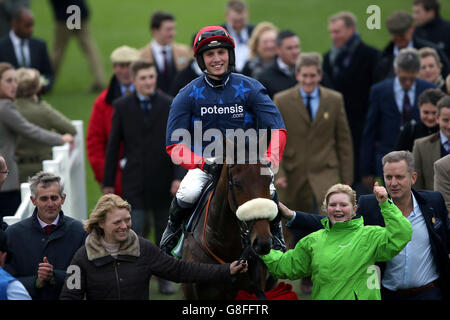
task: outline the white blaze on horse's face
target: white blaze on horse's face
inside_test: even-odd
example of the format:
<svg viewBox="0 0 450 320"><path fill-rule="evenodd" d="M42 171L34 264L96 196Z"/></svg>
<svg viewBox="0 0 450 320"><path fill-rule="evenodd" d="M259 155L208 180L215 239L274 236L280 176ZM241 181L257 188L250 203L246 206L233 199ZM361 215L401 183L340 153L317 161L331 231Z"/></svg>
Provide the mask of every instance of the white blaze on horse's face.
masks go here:
<svg viewBox="0 0 450 320"><path fill-rule="evenodd" d="M262 198L256 198L246 202L238 207L236 211L236 215L239 220L243 221L247 221L261 219L267 219L271 222L277 215L278 209L276 203L270 199Z"/></svg>

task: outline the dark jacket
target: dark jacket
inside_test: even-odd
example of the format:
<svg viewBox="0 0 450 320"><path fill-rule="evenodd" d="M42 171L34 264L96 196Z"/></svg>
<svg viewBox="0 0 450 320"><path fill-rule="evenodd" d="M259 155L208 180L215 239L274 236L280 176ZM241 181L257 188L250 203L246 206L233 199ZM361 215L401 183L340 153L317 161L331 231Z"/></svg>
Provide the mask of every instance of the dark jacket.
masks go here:
<svg viewBox="0 0 450 320"><path fill-rule="evenodd" d="M418 26L415 28L414 35L423 39L429 41L433 43L440 49L444 51L448 59L450 59L450 21L442 19L441 15L436 15L434 19L426 24L422 26Z"/></svg>
<svg viewBox="0 0 450 320"><path fill-rule="evenodd" d="M29 38L30 62L30 68L34 68L38 70L41 74L43 76L49 80L49 83L43 87L43 93L50 91L53 85L54 79L53 71L45 42L39 39L33 38ZM15 68L19 68L19 63L15 54L14 47L10 37L8 35L0 40L0 62L8 62L14 66Z"/></svg>
<svg viewBox="0 0 450 320"><path fill-rule="evenodd" d="M23 284L29 293L33 300L53 300L58 299L66 274L66 270L70 263L76 251L83 245L87 234L84 230L81 222L69 217L65 216L61 210L60 214L58 224L51 234L47 236L45 232L41 227L37 219L37 212L36 208L32 216L7 228L8 244L9 251L11 255L9 263L5 265L5 270L15 277ZM46 286L40 289L35 288L37 277L38 264L43 262L43 257L47 257L48 261L54 266L55 283Z"/></svg>
<svg viewBox="0 0 450 320"><path fill-rule="evenodd" d="M70 264L80 268L81 282L81 287L78 289L71 287L71 274L67 275L66 282L61 293L60 300L82 300L85 296L87 300L149 300L149 281L153 275L176 282L231 282L230 265L191 263L176 259L166 254L148 240L137 236L131 229L128 239L120 245L119 252L117 258L112 257L100 242L100 237L95 230L86 238L86 245L79 249Z"/></svg>
<svg viewBox="0 0 450 320"><path fill-rule="evenodd" d="M272 98L277 93L292 87L296 85L297 81L294 75L290 76L286 75L279 67L276 59L274 59L273 63L259 75L258 79L264 86L267 90L268 95Z"/></svg>
<svg viewBox="0 0 450 320"><path fill-rule="evenodd" d="M395 76L394 71L393 65L394 59L394 43L390 42L387 46L382 52L378 63L375 69L374 82L378 82ZM433 43L429 41L420 38L415 35L412 40L414 48L419 50L424 47L429 47L435 49L439 55L442 64L442 68L441 73L444 79L445 79L449 72L450 64L449 60L443 50L439 48Z"/></svg>
<svg viewBox="0 0 450 320"><path fill-rule="evenodd" d="M152 106L148 116L145 116L136 93L120 98L113 103L114 111L111 130L107 145L103 184L110 187L114 187L121 141L124 145L124 151L123 158L127 160L122 172L122 187L124 198L131 204L134 209L141 209L150 208L153 203L170 202L170 186L176 175L176 169L165 150L165 138L166 128L172 97L162 92L158 91L150 98Z"/></svg>
<svg viewBox="0 0 450 320"><path fill-rule="evenodd" d="M360 42L346 67L341 67L342 71L337 74L333 74L333 67L330 63L330 51L324 55L323 68L324 73L327 73L332 83L333 89L343 94L349 124L351 128L359 128L361 133L363 125L368 107L368 103L370 87L373 83L373 75L375 71L375 67L378 60L379 54L378 50L365 44L366 43Z"/></svg>
<svg viewBox="0 0 450 320"><path fill-rule="evenodd" d="M89 15L89 10L84 0L50 0L51 7L52 7L55 20L63 22L66 22L69 17L74 13L72 11L67 12L67 8L72 5L76 5L80 11L80 15L82 20L88 19Z"/></svg>
<svg viewBox="0 0 450 320"><path fill-rule="evenodd" d="M179 93L179 91L193 80L199 76L195 71L193 68L192 63L197 63L196 61L192 60L187 67L186 67L178 72L175 77L171 84L171 87L169 91L169 94L174 97Z"/></svg>
<svg viewBox="0 0 450 320"><path fill-rule="evenodd" d="M412 120L406 124L401 130L399 137L396 144L395 150L407 150L412 152L414 142L416 139L424 137L430 135L439 131L439 125L433 126L435 127L430 128L425 125L421 121L417 122L416 120Z"/></svg>
<svg viewBox="0 0 450 320"><path fill-rule="evenodd" d="M359 158L362 132L364 127L364 123L369 104L369 99L370 87L374 84L373 79L376 65L380 54L378 50L365 44L361 41L351 56L348 62L343 58L338 72L333 71L333 66L330 61L330 51L324 55L323 68L323 74L328 76L332 84L331 88L339 92L343 95L346 112L352 137L354 152L354 168L356 181L359 181Z"/></svg>
<svg viewBox="0 0 450 320"><path fill-rule="evenodd" d="M439 283L444 296L448 299L450 298L450 262L449 258L450 248L450 223L447 211L443 197L439 192L431 191L417 191L413 189L412 191L418 203L424 217L429 236L433 256L440 276ZM377 201L375 195L363 195L359 197L358 208L356 214L356 218L363 217L365 225L376 225L384 227L384 220ZM320 221L323 217L318 215L296 212L296 216L295 221L286 225L290 228L309 233L322 229L323 227ZM385 262L379 265L383 274L385 267Z"/></svg>
<svg viewBox="0 0 450 320"><path fill-rule="evenodd" d="M394 77L375 84L371 88L369 100L369 108L366 118L361 142L360 161L361 176L373 175L382 176L382 171L381 160L384 155L394 150L400 132L402 116L398 109L394 92ZM411 103L413 110L413 114L412 118L416 121L420 121L420 114L417 102L420 95L423 91L429 88L435 88L435 85L420 79L416 79L415 98Z"/></svg>

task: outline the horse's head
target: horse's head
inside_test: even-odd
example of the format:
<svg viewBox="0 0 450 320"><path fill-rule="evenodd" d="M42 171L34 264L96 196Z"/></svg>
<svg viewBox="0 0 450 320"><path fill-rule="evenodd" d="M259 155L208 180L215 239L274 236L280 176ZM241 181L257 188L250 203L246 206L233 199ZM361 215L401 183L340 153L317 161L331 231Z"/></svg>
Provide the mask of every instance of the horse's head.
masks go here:
<svg viewBox="0 0 450 320"><path fill-rule="evenodd" d="M227 173L228 187L228 202L232 211L237 215L241 229L241 233L247 233L245 240L258 255L263 255L269 253L272 243L272 237L269 222L275 218L277 213L277 206L274 201L270 200L270 185L272 178L270 175L262 174L262 170L266 165L259 162L256 164L245 164L225 165L223 169L223 174Z"/></svg>

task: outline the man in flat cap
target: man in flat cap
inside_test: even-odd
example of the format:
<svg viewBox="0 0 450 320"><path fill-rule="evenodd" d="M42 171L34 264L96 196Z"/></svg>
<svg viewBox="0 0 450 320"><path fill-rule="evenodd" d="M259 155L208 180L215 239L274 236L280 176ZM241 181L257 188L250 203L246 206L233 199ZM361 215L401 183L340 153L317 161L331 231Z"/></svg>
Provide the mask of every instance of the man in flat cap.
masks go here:
<svg viewBox="0 0 450 320"><path fill-rule="evenodd" d="M429 47L435 49L439 55L443 65L441 73L444 79L448 75L450 63L444 52L431 42L418 37L414 33L415 29L413 16L409 12L403 11L396 11L386 20L386 26L390 34L392 40L382 52L381 57L375 69L374 79L376 83L387 78L391 78L395 77L393 62L399 51L405 48L412 48L419 49L425 47Z"/></svg>
<svg viewBox="0 0 450 320"><path fill-rule="evenodd" d="M114 50L111 55L111 59L114 73L110 80L109 87L99 94L94 103L88 127L87 136L87 150L88 158L94 173L95 178L103 188L103 180L106 148L111 128L111 122L114 109L112 105L113 101L121 97L129 94L135 90L130 70L130 64L139 59L139 50L124 45ZM114 190L117 195L122 196L121 175L120 163L118 164ZM122 158L122 146L119 157Z"/></svg>

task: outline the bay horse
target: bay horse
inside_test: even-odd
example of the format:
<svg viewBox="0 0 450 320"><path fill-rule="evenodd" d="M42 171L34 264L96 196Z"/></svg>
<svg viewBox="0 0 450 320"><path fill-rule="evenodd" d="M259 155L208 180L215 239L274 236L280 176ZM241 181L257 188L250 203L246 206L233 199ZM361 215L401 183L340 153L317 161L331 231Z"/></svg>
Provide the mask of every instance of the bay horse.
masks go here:
<svg viewBox="0 0 450 320"><path fill-rule="evenodd" d="M275 286L276 280L270 276L263 262L258 256L269 253L272 242L269 221L275 218L277 211L277 205L271 200L269 187L272 179L271 175L261 174L261 170L267 166L260 161L253 164L229 164L225 162L222 167L215 190L210 195L207 204L198 216L190 232L185 232L182 254L182 260L206 263L226 263L241 259L247 260L249 267L247 272L237 276L237 280L233 284L210 283L196 283L182 284L183 291L186 299L231 300L235 298L238 291L242 290L256 294L259 299L265 299L264 291L271 289Z"/></svg>

